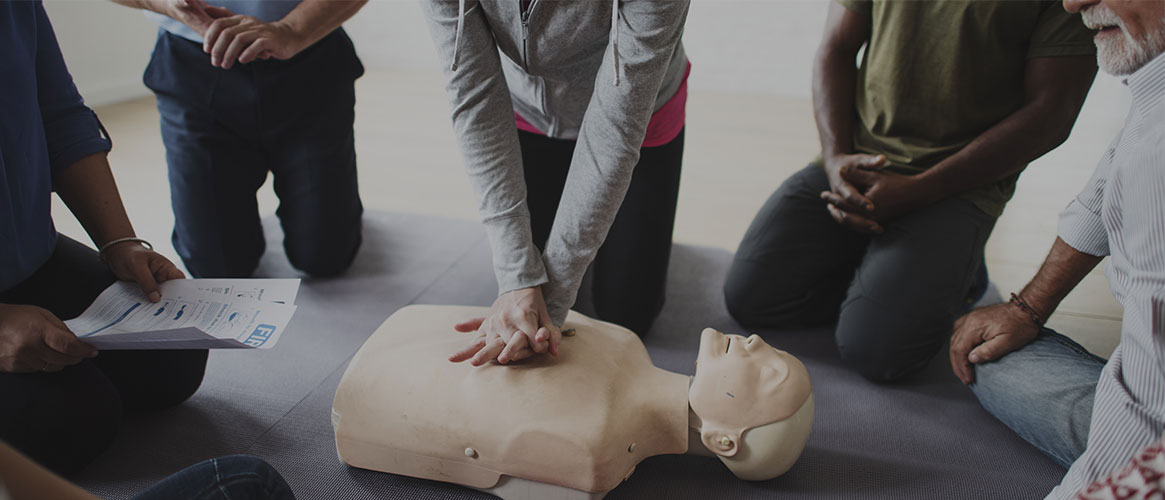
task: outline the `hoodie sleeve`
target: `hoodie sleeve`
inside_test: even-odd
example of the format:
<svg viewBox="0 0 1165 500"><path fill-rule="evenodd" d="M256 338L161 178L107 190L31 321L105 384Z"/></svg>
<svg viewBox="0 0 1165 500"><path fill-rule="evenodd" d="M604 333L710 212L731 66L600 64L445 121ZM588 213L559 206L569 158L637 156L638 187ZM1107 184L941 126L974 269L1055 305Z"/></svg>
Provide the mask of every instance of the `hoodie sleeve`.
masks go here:
<svg viewBox="0 0 1165 500"><path fill-rule="evenodd" d="M543 256L549 281L543 288L551 318L561 325L577 295L583 274L604 241L627 191L659 90L670 61L680 42L689 7L689 1L618 0L607 49L596 77L594 90L583 119L566 184Z"/></svg>
<svg viewBox="0 0 1165 500"><path fill-rule="evenodd" d="M499 53L481 6L476 0L421 0L438 56L444 69L454 131L464 158L466 169L479 201L478 210L486 230L493 256L493 265L500 293L546 284L547 277L542 258L533 242L521 157L511 100L502 70Z"/></svg>

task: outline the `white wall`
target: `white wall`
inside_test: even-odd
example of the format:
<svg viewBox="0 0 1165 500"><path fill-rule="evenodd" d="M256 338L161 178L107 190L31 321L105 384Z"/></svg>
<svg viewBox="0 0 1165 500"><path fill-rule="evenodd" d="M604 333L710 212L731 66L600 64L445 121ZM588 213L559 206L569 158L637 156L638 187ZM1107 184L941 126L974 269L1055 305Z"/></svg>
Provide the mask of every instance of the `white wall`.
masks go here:
<svg viewBox="0 0 1165 500"><path fill-rule="evenodd" d="M142 75L152 49L158 26L145 18L140 11L120 6L104 0L46 0L45 5L70 70L81 93L89 105L99 105L147 95L149 91L142 83Z"/></svg>
<svg viewBox="0 0 1165 500"><path fill-rule="evenodd" d="M692 89L753 93L792 97L808 97L809 65L823 25L827 3L821 0L782 1L760 0L694 0L685 33L685 44L694 67L690 83ZM102 0L46 0L46 5L73 76L89 103L97 105L149 94L140 80L156 35L156 26L137 11ZM427 29L417 0L373 0L346 25L368 70L438 71L438 67Z"/></svg>
<svg viewBox="0 0 1165 500"><path fill-rule="evenodd" d="M821 33L828 4L827 0L693 0L684 40L693 68L690 84L693 91L714 91L800 98L809 98L810 64ZM46 0L46 5L75 80L88 102L94 106L149 94L140 80L156 35L156 26L137 11L102 0ZM438 71L433 48L417 0L373 0L346 25L368 70ZM1127 93L1115 78L1099 76L1082 119L1093 119L1091 111L1098 111L1094 119L1120 120L1127 105Z"/></svg>

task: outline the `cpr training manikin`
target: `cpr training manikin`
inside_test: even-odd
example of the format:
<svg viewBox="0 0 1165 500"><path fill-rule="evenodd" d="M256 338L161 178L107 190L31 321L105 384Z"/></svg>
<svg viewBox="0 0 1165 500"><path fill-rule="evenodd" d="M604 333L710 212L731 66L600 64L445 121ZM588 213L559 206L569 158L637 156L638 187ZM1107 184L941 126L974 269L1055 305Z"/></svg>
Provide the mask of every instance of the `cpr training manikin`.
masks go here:
<svg viewBox="0 0 1165 500"><path fill-rule="evenodd" d="M757 336L726 335L710 328L702 332L695 375L691 377L654 367L640 338L624 328L570 312L563 329L575 329L575 335L563 338L557 357L539 355L517 363L474 365L448 362L450 354L461 349L470 334L455 332L451 325L466 318L484 316L488 308L451 306L408 306L389 317L354 356L337 389L332 416L339 458L349 466L464 485L510 500L541 498L601 498L631 475L639 461L654 455L690 453L715 455L741 480L766 480L785 473L801 454L810 433L814 409L811 383L805 366L791 355L768 345Z"/></svg>

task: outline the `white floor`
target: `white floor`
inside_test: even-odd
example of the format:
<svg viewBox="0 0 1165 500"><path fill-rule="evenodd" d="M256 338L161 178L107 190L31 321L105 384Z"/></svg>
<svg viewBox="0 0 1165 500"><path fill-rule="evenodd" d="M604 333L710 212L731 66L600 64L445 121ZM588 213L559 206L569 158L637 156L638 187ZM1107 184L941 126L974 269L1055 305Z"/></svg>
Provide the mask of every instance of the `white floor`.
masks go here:
<svg viewBox="0 0 1165 500"><path fill-rule="evenodd" d="M809 100L693 91L689 96L684 169L675 233L675 241L734 250L757 209L783 179L806 164L819 150ZM451 131L448 108L439 73L371 72L359 80L356 128L362 199L367 209L418 213L476 219L475 204ZM991 278L1005 295L1021 287L1035 272L1055 237L1056 214L1082 187L1123 119L1119 86L1100 81L1067 143L1032 165L1022 177L1017 194L998 223L986 251ZM111 161L128 210L138 233L179 264L168 241L172 220L164 156L152 97L99 107L97 111L115 141ZM1121 309L1111 295L1102 269L1098 267L1064 302L1048 324L1106 357L1119 339ZM83 232L59 201L54 202L55 219L61 231L87 242ZM268 183L259 194L263 215L273 213L278 203Z"/></svg>

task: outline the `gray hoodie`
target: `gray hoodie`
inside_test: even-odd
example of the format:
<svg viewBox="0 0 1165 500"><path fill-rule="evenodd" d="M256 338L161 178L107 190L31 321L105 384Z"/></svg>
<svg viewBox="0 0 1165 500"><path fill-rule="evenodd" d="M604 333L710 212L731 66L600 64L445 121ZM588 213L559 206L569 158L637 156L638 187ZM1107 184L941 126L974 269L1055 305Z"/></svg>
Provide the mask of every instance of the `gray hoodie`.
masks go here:
<svg viewBox="0 0 1165 500"><path fill-rule="evenodd" d="M499 293L541 285L552 320L560 326L576 297L583 274L603 242L627 190L650 117L674 95L681 84L687 61L680 41L689 5L689 0L534 0L524 13L519 0L422 0L438 55L445 69L454 131L459 142L491 246ZM513 111L553 138L578 139L565 187L544 252L540 256L532 240L522 162Z"/></svg>

